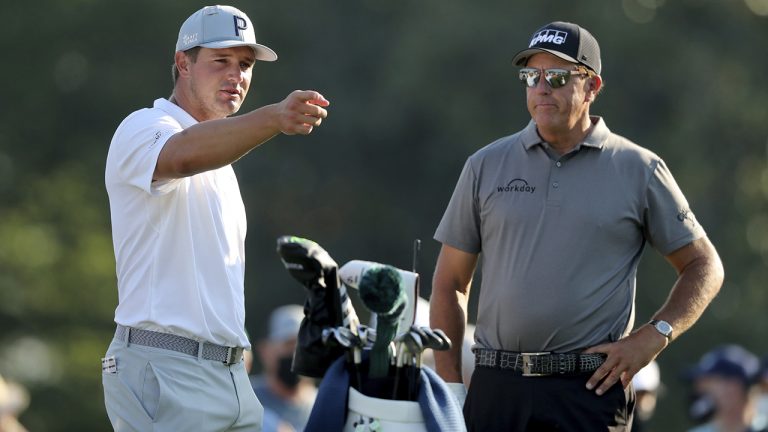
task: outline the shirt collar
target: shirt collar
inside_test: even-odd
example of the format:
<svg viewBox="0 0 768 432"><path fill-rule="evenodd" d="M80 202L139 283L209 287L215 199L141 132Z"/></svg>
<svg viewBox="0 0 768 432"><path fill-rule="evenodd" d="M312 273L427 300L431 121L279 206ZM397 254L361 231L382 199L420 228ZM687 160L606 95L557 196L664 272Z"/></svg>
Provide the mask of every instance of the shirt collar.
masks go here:
<svg viewBox="0 0 768 432"><path fill-rule="evenodd" d="M602 117L598 116L589 116L593 122L594 126L590 132L580 144L576 148L583 146L591 147L601 149L610 135L610 131L606 125ZM537 145L543 145L544 143L537 131L535 122L531 120L521 133L521 140L525 149L528 150Z"/></svg>
<svg viewBox="0 0 768 432"><path fill-rule="evenodd" d="M162 110L178 121L183 128L187 128L199 122L179 106L164 98L159 98L154 101L153 107Z"/></svg>

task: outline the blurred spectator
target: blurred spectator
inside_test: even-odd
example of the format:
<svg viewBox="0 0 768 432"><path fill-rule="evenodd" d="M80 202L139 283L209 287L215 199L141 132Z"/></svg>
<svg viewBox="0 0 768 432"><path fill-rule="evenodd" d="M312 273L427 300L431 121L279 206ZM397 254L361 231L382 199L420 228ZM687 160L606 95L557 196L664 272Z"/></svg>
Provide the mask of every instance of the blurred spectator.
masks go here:
<svg viewBox="0 0 768 432"><path fill-rule="evenodd" d="M756 429L755 430L768 429L768 355L762 359L760 372L758 376L756 387L757 387L757 396L755 420L752 427Z"/></svg>
<svg viewBox="0 0 768 432"><path fill-rule="evenodd" d="M27 408L29 401L29 397L27 391L19 385L13 382L7 381L0 375L0 432L27 432L27 430L18 420L18 415Z"/></svg>
<svg viewBox="0 0 768 432"><path fill-rule="evenodd" d="M689 413L692 420L700 424L689 432L754 432L753 423L755 416L756 389L753 384L759 370L759 359L752 353L737 345L726 345L706 353L697 364L688 371L686 376L691 382L694 395Z"/></svg>
<svg viewBox="0 0 768 432"><path fill-rule="evenodd" d="M633 377L632 382L636 395L635 413L631 431L634 432L646 432L648 422L654 413L661 383L660 380L660 371L657 362L654 360L643 368Z"/></svg>
<svg viewBox="0 0 768 432"><path fill-rule="evenodd" d="M267 336L256 345L256 352L264 369L262 375L251 377L252 387L265 410L263 428L264 432L302 431L311 412L317 392L316 386L313 380L297 375L291 371L293 355L297 342L297 336L304 314L302 305L285 305L274 310L270 316Z"/></svg>

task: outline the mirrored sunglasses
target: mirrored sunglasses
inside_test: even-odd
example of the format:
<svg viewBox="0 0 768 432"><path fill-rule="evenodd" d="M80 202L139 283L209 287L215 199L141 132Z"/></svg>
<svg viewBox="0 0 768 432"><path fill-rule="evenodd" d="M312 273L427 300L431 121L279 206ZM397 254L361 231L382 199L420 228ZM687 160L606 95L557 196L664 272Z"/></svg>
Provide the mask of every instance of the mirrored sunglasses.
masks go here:
<svg viewBox="0 0 768 432"><path fill-rule="evenodd" d="M556 69L544 69L543 71L545 80L551 88L559 88L565 86L572 75L585 76L592 75L583 69L576 70ZM542 69L530 68L522 68L519 72L519 80L525 85L530 88L535 88L539 83L542 73Z"/></svg>

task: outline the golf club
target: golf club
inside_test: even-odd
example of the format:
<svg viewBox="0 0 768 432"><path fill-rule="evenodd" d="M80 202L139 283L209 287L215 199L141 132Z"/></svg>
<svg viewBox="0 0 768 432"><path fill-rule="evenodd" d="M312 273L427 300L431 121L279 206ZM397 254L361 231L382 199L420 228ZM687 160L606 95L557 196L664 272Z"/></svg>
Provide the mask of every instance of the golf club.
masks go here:
<svg viewBox="0 0 768 432"><path fill-rule="evenodd" d="M418 332L410 331L400 335L395 339L397 355L396 368L392 399L395 400L413 400L414 394L409 380L405 396L400 396L400 383L404 376L408 377L404 370L405 366L409 365L413 367L414 360L414 355L421 352L423 349L422 339Z"/></svg>

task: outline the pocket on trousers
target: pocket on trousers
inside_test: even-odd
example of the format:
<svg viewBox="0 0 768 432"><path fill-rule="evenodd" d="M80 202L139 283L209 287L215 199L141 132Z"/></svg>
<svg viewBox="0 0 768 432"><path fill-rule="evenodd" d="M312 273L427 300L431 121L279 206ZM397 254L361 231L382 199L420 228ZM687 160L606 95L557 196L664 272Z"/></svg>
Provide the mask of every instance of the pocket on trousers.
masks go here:
<svg viewBox="0 0 768 432"><path fill-rule="evenodd" d="M122 375L118 370L118 373L102 373L102 379L105 395L105 404L110 418L115 424L115 418L123 422L133 423L133 420L139 420L133 417L139 414L147 423L151 423L153 419L146 410L144 406L137 396L131 389L129 385L123 381Z"/></svg>
<svg viewBox="0 0 768 432"><path fill-rule="evenodd" d="M142 387L141 399L143 403L143 406L150 418L155 419L159 405L160 393L160 386L158 380L151 363L147 363L144 373L144 381Z"/></svg>

